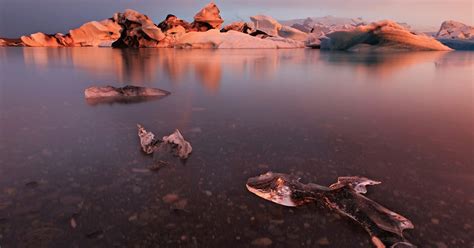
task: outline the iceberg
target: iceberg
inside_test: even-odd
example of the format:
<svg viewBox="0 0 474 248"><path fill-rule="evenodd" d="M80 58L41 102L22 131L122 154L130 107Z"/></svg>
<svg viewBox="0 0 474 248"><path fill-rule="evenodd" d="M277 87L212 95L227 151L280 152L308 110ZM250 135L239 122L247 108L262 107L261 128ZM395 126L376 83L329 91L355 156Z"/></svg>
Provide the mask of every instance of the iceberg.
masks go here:
<svg viewBox="0 0 474 248"><path fill-rule="evenodd" d="M474 50L474 27L460 22L453 21L447 21L443 22L438 32L436 33L435 38L443 44L453 49L458 50Z"/></svg>
<svg viewBox="0 0 474 248"><path fill-rule="evenodd" d="M194 16L194 26L198 29L196 30L201 30L200 26L205 26L207 29L203 31L206 31L210 29L219 29L224 20L221 18L219 9L215 3L210 3L207 5Z"/></svg>
<svg viewBox="0 0 474 248"><path fill-rule="evenodd" d="M452 50L448 47L469 51L472 47L472 27L464 24L452 21L445 21L436 36L439 41L425 35L411 32L409 25L390 21L379 21L367 25L362 18L340 18L329 16L317 18L298 19L279 22L270 16L258 15L250 17L251 22L233 22L221 29L224 21L220 15L220 11L216 4L211 2L195 14L193 22L189 23L171 14L167 16L165 20L156 25L148 16L130 9L115 14L110 18L100 21L87 22L78 28L70 30L67 34L46 34L40 32L23 36L19 39L0 39L0 46L61 47L103 47L126 48L302 48L307 47L334 50L367 51L385 50Z"/></svg>
<svg viewBox="0 0 474 248"><path fill-rule="evenodd" d="M209 3L194 16L194 20L191 24L172 15L168 15L164 21L157 26L148 16L131 9L128 9L123 12L115 13L112 18L107 19L100 21L92 21L87 23L76 29L71 30L66 34L45 34L40 32L20 37L23 46L38 47L85 47L148 48L174 47L174 44L179 37L185 33L190 32L202 32L214 29L219 29L224 20L220 17L220 11L214 3ZM7 42L0 42L0 46L11 45Z"/></svg>
<svg viewBox="0 0 474 248"><path fill-rule="evenodd" d="M165 34L157 27L149 17L134 10L128 9L123 13L116 13L113 18L114 22L118 23L121 27L121 32L120 36L116 41L112 43L112 47L122 48L129 47L137 48L144 47L160 47L167 46L159 43L166 38Z"/></svg>
<svg viewBox="0 0 474 248"><path fill-rule="evenodd" d="M252 31L252 29L248 23L240 21L241 22L234 22L228 25L221 29L221 32L227 32L231 30L236 31L243 33L250 34Z"/></svg>
<svg viewBox="0 0 474 248"><path fill-rule="evenodd" d="M403 237L403 232L406 229L413 229L414 226L410 220L399 214L394 212L374 201L364 196L367 191L366 186L375 185L382 183L363 177L339 177L337 182L328 187L312 183L305 184L301 183L299 178L285 174L268 172L259 176L248 179L246 186L249 191L262 198L281 205L291 207L296 207L304 205L313 204L326 208L352 220L363 228L369 235L374 246L378 248L387 247L416 247Z"/></svg>
<svg viewBox="0 0 474 248"><path fill-rule="evenodd" d="M129 8L123 12L115 13L112 18L89 22L76 29L71 30L66 34L51 34L37 33L21 37L21 44L25 46L38 47L85 47L146 48L242 48L304 48L304 42L307 38L307 34L291 27L279 24L275 19L267 16L258 16L252 17L253 23L238 22L228 25L218 32L224 21L220 15L220 11L216 4L210 3L194 15L194 20L191 24L169 13L166 19L157 25L147 16ZM1 46L14 44L2 40Z"/></svg>
<svg viewBox="0 0 474 248"><path fill-rule="evenodd" d="M320 48L321 43L321 39L326 37L326 34L339 31L350 31L354 30L357 26L347 24L341 25L335 25L329 26L321 24L315 24L308 35L306 42L306 46L313 48Z"/></svg>
<svg viewBox="0 0 474 248"><path fill-rule="evenodd" d="M412 50L423 51L448 51L452 49L444 45L432 37L427 36L423 34L415 34L404 27L392 21L380 21L366 25L362 25L357 27L352 30L332 32L321 38L320 48L326 50L370 51L408 51Z"/></svg>
<svg viewBox="0 0 474 248"><path fill-rule="evenodd" d="M460 22L450 20L442 23L440 28L435 37L439 39L474 39L474 27L465 24Z"/></svg>
<svg viewBox="0 0 474 248"><path fill-rule="evenodd" d="M87 88L84 92L85 98L97 98L118 97L149 97L166 96L170 94L170 92L163 90L154 88L150 88L135 86L128 86L122 87L116 87L110 86L100 87L94 86Z"/></svg>
<svg viewBox="0 0 474 248"><path fill-rule="evenodd" d="M276 20L269 16L262 15L259 15L255 16L249 17L254 24L254 29L257 30L261 31L271 36L278 36L278 32L282 27L282 25L276 21Z"/></svg>
<svg viewBox="0 0 474 248"><path fill-rule="evenodd" d="M100 21L92 21L84 24L80 27L69 31L69 33L65 34L58 33L53 35L51 34L45 34L40 32L32 34L28 36L22 36L20 39L25 46L36 47L88 47L109 46L124 47L141 47L150 46L155 41L165 38L160 34L160 30L154 26L153 22L146 16L134 10L127 9L122 13L115 13L113 17Z"/></svg>
<svg viewBox="0 0 474 248"><path fill-rule="evenodd" d="M296 40L297 41L306 41L308 34L301 31L297 29L287 26L281 24L273 18L269 16L261 15L249 17L253 23L253 29L264 33L267 35L274 37L279 37Z"/></svg>
<svg viewBox="0 0 474 248"><path fill-rule="evenodd" d="M190 32L185 34L179 38L174 46L177 48L199 48L203 49L216 48L224 48L253 49L258 48L262 49L303 48L305 43L299 41L278 37L273 37L261 38L253 36L240 32L232 30L225 32L221 32L215 29L213 29L206 32Z"/></svg>
<svg viewBox="0 0 474 248"><path fill-rule="evenodd" d="M307 47L314 48L320 48L321 38L324 38L326 34L338 31L347 31L352 30L361 25L365 25L365 21L361 18L344 18L329 16L323 17L309 17L305 19L297 19L281 21L279 22L285 25L288 25L303 32L308 34L305 42Z"/></svg>

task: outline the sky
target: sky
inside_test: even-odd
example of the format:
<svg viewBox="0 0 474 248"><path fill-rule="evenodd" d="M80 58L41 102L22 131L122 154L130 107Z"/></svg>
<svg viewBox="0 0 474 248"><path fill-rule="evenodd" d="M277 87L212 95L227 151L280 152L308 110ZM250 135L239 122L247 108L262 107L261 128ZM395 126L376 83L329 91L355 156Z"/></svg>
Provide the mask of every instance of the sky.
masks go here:
<svg viewBox="0 0 474 248"><path fill-rule="evenodd" d="M258 14L266 14L280 20L332 15L338 17L361 17L369 21L389 19L407 23L417 29L433 29L424 31L432 31L438 28L444 20L455 20L472 25L474 17L474 8L472 0L214 0L221 11L221 15L227 23L238 20L248 21L248 17ZM208 0L71 0L0 0L0 37L7 37L11 38L36 32L54 33L58 32L66 33L71 29L91 20L100 20L111 17L114 12L119 12L130 7L151 17L156 24L162 21L167 14L174 14L183 19L191 21L195 13L210 1Z"/></svg>

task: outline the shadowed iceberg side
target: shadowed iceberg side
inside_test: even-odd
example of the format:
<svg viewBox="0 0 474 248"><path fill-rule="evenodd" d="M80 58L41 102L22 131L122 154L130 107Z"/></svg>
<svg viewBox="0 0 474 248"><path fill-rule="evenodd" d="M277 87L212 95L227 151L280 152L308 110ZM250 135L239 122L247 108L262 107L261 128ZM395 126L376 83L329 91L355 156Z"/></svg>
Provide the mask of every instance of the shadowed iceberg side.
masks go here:
<svg viewBox="0 0 474 248"><path fill-rule="evenodd" d="M450 20L451 21L446 21L442 23L440 29L434 37L443 44L453 49L458 50L474 50L474 27L463 23Z"/></svg>

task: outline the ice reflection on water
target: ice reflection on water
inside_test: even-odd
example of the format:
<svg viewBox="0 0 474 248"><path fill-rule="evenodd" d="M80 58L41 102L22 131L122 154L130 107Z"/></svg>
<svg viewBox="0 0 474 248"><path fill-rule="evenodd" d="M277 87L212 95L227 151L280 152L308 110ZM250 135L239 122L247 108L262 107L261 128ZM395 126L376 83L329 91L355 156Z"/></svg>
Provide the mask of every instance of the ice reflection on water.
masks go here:
<svg viewBox="0 0 474 248"><path fill-rule="evenodd" d="M325 185L344 175L361 175L384 182L371 195L382 204L412 220L416 228L406 232L408 239L423 247L468 247L473 245L474 201L474 129L473 78L474 58L472 53L432 53L370 54L326 53L315 50L203 50L143 49L137 50L83 49L1 48L0 56L0 246L5 247L128 247L169 246L195 247L250 246L255 239L270 238L274 247L315 247L328 242L333 247L368 247L370 243L364 232L347 220L315 208L289 209L262 201L245 190L246 179L270 170L299 175L306 181ZM141 153L136 132L136 123L141 123L161 137L179 128L194 147L193 154L186 164L167 167L156 173L143 172L153 160ZM156 87L171 91L172 95L159 100L133 104L89 105L83 98L83 90L93 84L109 84L120 86L131 84ZM71 217L77 225L71 228Z"/></svg>

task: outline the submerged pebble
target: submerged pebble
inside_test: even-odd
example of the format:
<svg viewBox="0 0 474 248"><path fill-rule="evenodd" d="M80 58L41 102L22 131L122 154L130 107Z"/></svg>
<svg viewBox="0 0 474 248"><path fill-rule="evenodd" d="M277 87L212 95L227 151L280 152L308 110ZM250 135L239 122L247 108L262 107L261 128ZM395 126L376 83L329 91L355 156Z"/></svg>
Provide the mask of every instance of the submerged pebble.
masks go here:
<svg viewBox="0 0 474 248"><path fill-rule="evenodd" d="M100 239L102 238L104 234L102 230L96 230L98 231L94 231L86 234L86 237L90 239Z"/></svg>
<svg viewBox="0 0 474 248"><path fill-rule="evenodd" d="M324 245L325 246L330 245L330 243L327 237L323 237L323 238L318 239L317 243L320 245Z"/></svg>
<svg viewBox="0 0 474 248"><path fill-rule="evenodd" d="M39 184L38 182L34 181L29 181L31 182L27 182L25 185L26 187L31 188L36 188Z"/></svg>
<svg viewBox="0 0 474 248"><path fill-rule="evenodd" d="M260 246L264 247L272 245L273 241L270 238L266 237L261 237L263 238L259 238L252 241L251 244L254 246Z"/></svg>
<svg viewBox="0 0 474 248"><path fill-rule="evenodd" d="M170 204L177 201L179 198L180 197L176 194L172 193L165 195L162 199L165 203Z"/></svg>

